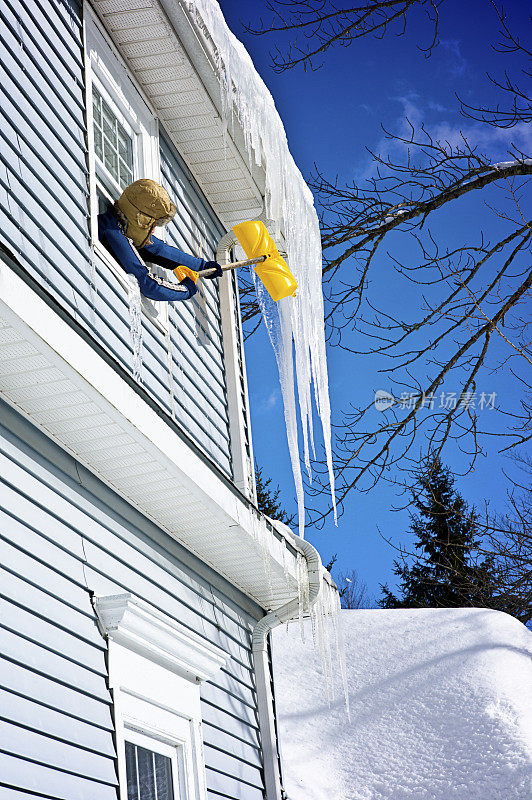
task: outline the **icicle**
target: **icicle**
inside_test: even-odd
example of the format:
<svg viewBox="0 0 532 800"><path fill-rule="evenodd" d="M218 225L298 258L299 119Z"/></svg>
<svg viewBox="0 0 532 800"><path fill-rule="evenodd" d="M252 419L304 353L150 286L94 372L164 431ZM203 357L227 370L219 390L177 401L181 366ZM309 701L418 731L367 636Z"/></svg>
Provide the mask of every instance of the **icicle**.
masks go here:
<svg viewBox="0 0 532 800"><path fill-rule="evenodd" d="M336 659L339 666L345 703L348 720L351 721L350 708L349 692L348 688L346 660L345 645L340 614L341 607L340 598L338 592L329 587L332 597L332 620L335 637L336 647Z"/></svg>
<svg viewBox="0 0 532 800"><path fill-rule="evenodd" d="M134 380L141 381L142 353L142 304L140 290L138 282L135 276L129 274L127 275L129 286L128 297L129 305L130 327L130 339L132 347L133 357L132 369Z"/></svg>
<svg viewBox="0 0 532 800"><path fill-rule="evenodd" d="M287 548L285 544L283 544L282 549L282 562L283 574L287 595L291 595L291 576L289 572L288 566L287 553Z"/></svg>
<svg viewBox="0 0 532 800"><path fill-rule="evenodd" d="M323 590L312 609L313 633L314 645L318 652L320 657L325 682L327 701L330 706L332 694L331 677L331 672L327 652L326 637L327 633L325 623L325 617L323 605Z"/></svg>
<svg viewBox="0 0 532 800"><path fill-rule="evenodd" d="M267 216L281 223L286 243L288 263L299 285L295 298L288 298L274 305L257 283L259 302L278 363L291 458L299 510L299 531L302 536L304 523L304 497L299 455L294 369L297 381L297 392L303 437L303 455L307 471L310 477L310 452L314 453L311 388L313 384L315 405L321 421L335 523L336 514L331 446L331 428L323 312L321 244L319 226L312 195L295 164L289 151L285 132L270 93L255 69L248 53L227 27L217 0L197 0L189 3L189 9L214 45L214 54L220 79L221 102L223 125L233 125L233 108L243 131L246 150L251 161L252 154L256 165L264 164L266 175L265 195Z"/></svg>
<svg viewBox="0 0 532 800"><path fill-rule="evenodd" d="M97 295L97 288L96 281L97 277L96 264L96 260L95 253L93 245L90 250L89 276L90 282L90 288L91 298Z"/></svg>
<svg viewBox="0 0 532 800"><path fill-rule="evenodd" d="M301 637L302 641L305 642L304 615L309 612L309 594L310 588L309 583L308 566L306 560L298 551L296 563L296 572L298 595L298 612Z"/></svg>
<svg viewBox="0 0 532 800"><path fill-rule="evenodd" d="M263 559L264 568L270 601L273 601L273 578L271 558L270 533L266 526L262 517L258 516L252 518L252 536Z"/></svg>
<svg viewBox="0 0 532 800"><path fill-rule="evenodd" d="M176 420L175 407L175 395L174 386L173 367L172 346L170 330L170 319L168 319L168 327L165 332L166 354L169 387L170 405L171 415L173 420Z"/></svg>
<svg viewBox="0 0 532 800"><path fill-rule="evenodd" d="M273 579L270 542L270 533L261 518L258 525L259 531L259 540L263 558L269 595L271 599L273 603Z"/></svg>
<svg viewBox="0 0 532 800"><path fill-rule="evenodd" d="M345 703L347 716L350 720L350 712L346 664L345 650L339 613L340 609L340 600L337 590L324 580L319 596L310 613L314 646L320 657L328 704L334 701L336 693L336 684L335 675L339 672Z"/></svg>
<svg viewBox="0 0 532 800"><path fill-rule="evenodd" d="M97 326L96 313L97 283L96 285L97 278L96 261L94 246L92 245L90 249L89 264L89 289L90 315L91 323L94 328Z"/></svg>

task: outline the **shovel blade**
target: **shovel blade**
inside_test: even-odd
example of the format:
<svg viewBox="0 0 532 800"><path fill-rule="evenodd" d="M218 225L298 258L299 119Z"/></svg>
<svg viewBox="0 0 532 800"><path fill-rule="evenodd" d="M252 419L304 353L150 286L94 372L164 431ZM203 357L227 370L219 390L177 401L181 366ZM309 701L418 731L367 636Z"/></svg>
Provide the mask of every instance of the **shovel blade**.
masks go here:
<svg viewBox="0 0 532 800"><path fill-rule="evenodd" d="M266 256L266 260L255 267L255 271L270 295L275 302L294 294L297 287L297 283L284 259L280 255L274 242L263 223L259 221L242 222L232 228L247 257L254 258L261 256Z"/></svg>

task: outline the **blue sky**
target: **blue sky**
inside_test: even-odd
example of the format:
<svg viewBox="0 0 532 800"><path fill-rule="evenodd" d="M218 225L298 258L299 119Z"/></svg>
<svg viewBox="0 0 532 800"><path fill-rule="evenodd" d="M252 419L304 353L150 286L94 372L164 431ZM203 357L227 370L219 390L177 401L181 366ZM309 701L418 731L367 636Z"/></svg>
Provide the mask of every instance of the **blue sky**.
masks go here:
<svg viewBox="0 0 532 800"><path fill-rule="evenodd" d="M305 73L301 68L278 75L271 68L268 51L284 40L247 35L241 22L256 22L260 16L268 18L264 0L219 0L230 28L244 43L273 96L286 128L291 152L306 178L316 165L328 177L347 181L371 174L372 162L365 148L381 152L387 147L380 124L395 132L404 131L407 117L416 124L425 123L436 136L455 142L462 130L495 161L504 160L509 139L530 152L531 134L522 127L509 133L482 128L460 116L456 92L465 100L480 103L492 101L494 94L485 73L501 74L509 58L494 53L490 46L497 38L498 22L490 3L485 0L445 0L441 7L440 45L428 60L416 46L428 43L431 33L422 14L413 17L406 37L388 36L382 41L362 40L348 48L330 49L320 70ZM328 522L322 531L308 530L307 536L318 548L325 562L337 552L339 570L356 570L374 595L379 596L379 582L393 582L392 570L395 553L380 535L407 544L408 514L391 508L405 502L384 483L367 494L353 491L337 528ZM275 361L263 330L257 332L246 345L255 456L267 475L280 485L284 505L292 511L295 503ZM330 393L334 423L351 402L367 404L377 388L389 389L386 376L376 374L376 365L367 359L346 354L335 348L328 348ZM457 482L457 488L469 502L481 507L486 499L502 510L506 487L499 474L508 462L491 447L486 458L481 459L475 471ZM451 244L479 229L487 218L485 206L475 196L461 199L460 214L442 212L435 224ZM499 373L482 378L477 390L497 393L499 403L509 410L516 403L516 387ZM406 287L401 295L389 296L386 276L387 264L381 259L373 288L391 311L398 302L405 307L411 300ZM525 4L512 0L503 7L521 25L526 25ZM464 463L459 453L451 448L447 463L458 471ZM363 350L366 343L355 337L352 344ZM490 215L490 234L497 224ZM408 258L408 248L398 251ZM497 346L504 357L504 345Z"/></svg>

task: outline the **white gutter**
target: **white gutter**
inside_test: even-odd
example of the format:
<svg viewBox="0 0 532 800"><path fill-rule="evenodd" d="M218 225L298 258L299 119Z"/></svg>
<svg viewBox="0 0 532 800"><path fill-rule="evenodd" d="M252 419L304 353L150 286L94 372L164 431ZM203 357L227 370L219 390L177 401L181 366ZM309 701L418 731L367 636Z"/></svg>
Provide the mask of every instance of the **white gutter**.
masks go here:
<svg viewBox="0 0 532 800"><path fill-rule="evenodd" d="M263 754L266 800L283 800L273 702L271 675L268 654L268 635L271 630L281 624L297 617L300 609L300 601L298 596L281 607L265 615L255 626L252 636L252 653L256 682L259 724ZM323 580L322 576L323 570L321 559L316 549L307 541L297 536L286 526L282 524L282 531L307 561L309 581L308 607L304 610L308 613L318 599L322 586ZM272 520L272 524L281 524Z"/></svg>

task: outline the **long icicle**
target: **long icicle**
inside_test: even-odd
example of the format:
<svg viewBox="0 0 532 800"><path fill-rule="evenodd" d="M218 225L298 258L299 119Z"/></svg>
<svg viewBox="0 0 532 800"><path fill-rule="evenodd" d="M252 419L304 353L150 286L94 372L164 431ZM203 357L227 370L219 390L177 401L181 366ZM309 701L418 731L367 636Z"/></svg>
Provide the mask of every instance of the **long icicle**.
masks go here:
<svg viewBox="0 0 532 800"><path fill-rule="evenodd" d="M130 337L132 349L132 369L133 377L136 381L141 382L142 355L142 303L140 290L138 282L134 275L128 274L127 277L129 285L128 296L130 323Z"/></svg>
<svg viewBox="0 0 532 800"><path fill-rule="evenodd" d="M246 50L227 27L217 0L195 0L186 4L212 45L219 74L223 122L230 128L235 121L234 110L243 132L246 150L253 154L256 165L264 165L266 177L265 194L266 216L280 222L286 242L288 261L299 286L296 296L284 299L277 304L270 303L258 293L258 299L278 363L289 442L290 455L296 488L299 514L299 532L303 534L304 516L304 496L300 465L294 372L297 380L297 397L299 401L299 418L303 435L303 457L310 478L310 451L314 452L312 417L312 384L316 409L321 420L325 453L335 520L336 514L331 443L331 428L325 341L322 284L322 260L319 224L312 195L290 154L284 129L269 91L256 71Z"/></svg>

